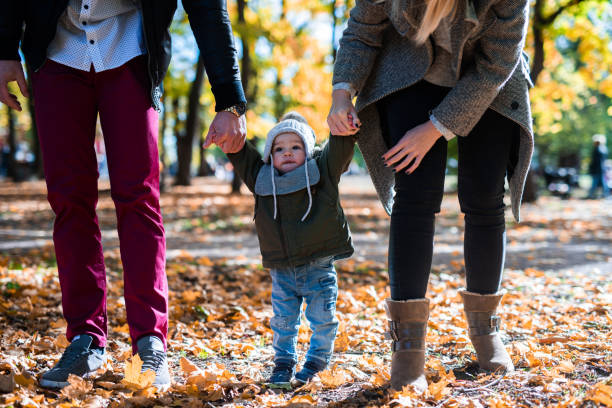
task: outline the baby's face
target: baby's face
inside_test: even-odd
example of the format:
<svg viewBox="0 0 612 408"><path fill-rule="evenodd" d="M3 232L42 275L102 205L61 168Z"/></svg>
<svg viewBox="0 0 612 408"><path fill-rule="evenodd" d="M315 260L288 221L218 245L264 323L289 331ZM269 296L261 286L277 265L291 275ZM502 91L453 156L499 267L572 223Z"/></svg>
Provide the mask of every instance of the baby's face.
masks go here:
<svg viewBox="0 0 612 408"><path fill-rule="evenodd" d="M282 133L275 137L272 148L273 165L279 172L284 173L291 171L302 165L305 162L306 154L302 139L297 135L293 133Z"/></svg>

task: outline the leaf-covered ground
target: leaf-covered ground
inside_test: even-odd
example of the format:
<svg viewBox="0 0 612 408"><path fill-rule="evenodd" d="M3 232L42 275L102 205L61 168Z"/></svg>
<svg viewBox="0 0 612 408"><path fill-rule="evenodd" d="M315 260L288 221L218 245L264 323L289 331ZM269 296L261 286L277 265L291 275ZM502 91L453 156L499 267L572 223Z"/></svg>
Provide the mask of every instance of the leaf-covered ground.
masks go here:
<svg viewBox="0 0 612 408"><path fill-rule="evenodd" d="M192 187L170 189L162 198L168 245L167 271L170 290L169 356L174 383L168 393L155 394L144 376L139 378L131 354L122 295L121 267L112 201L104 184L98 209L104 242L109 286L109 361L94 380L74 379L60 394L37 386L37 377L56 362L67 343L64 332L56 265L51 244L52 214L46 201L44 183L0 184L0 405L17 407L74 406L306 407L311 406L344 407L422 406L429 407L581 407L612 406L612 202L574 199L565 201L546 197L523 207L523 221L519 226L508 220L508 250L504 283L507 292L502 309L504 339L518 370L503 376L479 372L467 334L458 292L464 283L462 253L462 220L455 195L446 195L437 225L436 250L428 294L433 303L428 333L427 377L431 386L424 396L416 396L408 389L398 393L388 391L389 345L382 337L386 322L382 303L387 295L385 262L388 222L366 179L348 177L341 188L345 210L350 220L356 248L355 257L337 263L340 289L337 315L341 323L332 366L306 387L289 390L271 390L262 383L272 368L270 278L260 265L252 218L252 199L249 195L229 196L226 186L211 180L200 180ZM300 330L299 346L303 356L309 334L305 321Z"/></svg>

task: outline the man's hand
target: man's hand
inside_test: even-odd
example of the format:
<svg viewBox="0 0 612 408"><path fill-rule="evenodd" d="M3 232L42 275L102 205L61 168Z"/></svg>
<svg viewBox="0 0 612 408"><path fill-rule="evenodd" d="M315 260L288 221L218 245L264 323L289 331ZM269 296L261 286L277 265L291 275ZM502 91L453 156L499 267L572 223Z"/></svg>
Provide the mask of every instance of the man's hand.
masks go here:
<svg viewBox="0 0 612 408"><path fill-rule="evenodd" d="M29 97L29 94L22 66L20 61L8 60L0 60L0 101L10 107L18 111L22 110L21 104L19 102L16 95L9 93L8 86L8 82L17 81L20 91L24 96Z"/></svg>
<svg viewBox="0 0 612 408"><path fill-rule="evenodd" d="M242 148L246 140L246 120L245 115L238 117L232 113L225 111L219 111L216 115L209 128L203 147L208 148L213 142L221 148L224 153L238 153Z"/></svg>

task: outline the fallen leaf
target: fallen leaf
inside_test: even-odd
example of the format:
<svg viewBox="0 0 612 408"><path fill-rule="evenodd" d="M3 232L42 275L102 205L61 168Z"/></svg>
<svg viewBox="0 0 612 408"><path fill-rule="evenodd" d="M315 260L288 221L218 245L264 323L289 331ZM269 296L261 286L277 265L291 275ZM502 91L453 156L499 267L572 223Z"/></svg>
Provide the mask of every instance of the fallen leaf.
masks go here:
<svg viewBox="0 0 612 408"><path fill-rule="evenodd" d="M123 384L140 389L146 388L153 384L155 377L155 372L151 370L146 370L145 372L141 372L143 362L138 354L135 354L132 358L125 363Z"/></svg>
<svg viewBox="0 0 612 408"><path fill-rule="evenodd" d="M69 385L61 389L61 395L69 399L79 399L90 391L92 390L92 384L88 382L84 379L80 377L73 374L70 374L68 378Z"/></svg>
<svg viewBox="0 0 612 408"><path fill-rule="evenodd" d="M196 365L186 358L185 357L181 357L180 362L180 366L181 370L185 375L190 376L192 373L200 371L200 370Z"/></svg>
<svg viewBox="0 0 612 408"><path fill-rule="evenodd" d="M60 334L55 340L54 342L57 347L63 349L67 347L71 344L70 343L67 339L65 335L66 334Z"/></svg>
<svg viewBox="0 0 612 408"><path fill-rule="evenodd" d="M353 379L352 378L349 372L343 369L336 363L334 366L323 371L318 374L322 384L327 387L331 388L340 386L349 382Z"/></svg>

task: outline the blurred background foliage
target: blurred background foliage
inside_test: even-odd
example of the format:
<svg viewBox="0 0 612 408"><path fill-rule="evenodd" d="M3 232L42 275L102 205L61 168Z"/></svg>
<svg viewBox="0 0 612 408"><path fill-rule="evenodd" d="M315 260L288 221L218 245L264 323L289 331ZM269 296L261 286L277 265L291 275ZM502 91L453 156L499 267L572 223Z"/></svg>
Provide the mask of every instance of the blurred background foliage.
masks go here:
<svg viewBox="0 0 612 408"><path fill-rule="evenodd" d="M588 164L592 134L599 133L608 135L608 145L612 136L612 3L607 0L532 0L529 32L525 49L530 58L532 80L535 85L531 92L536 137L537 161L535 169L544 165L576 167L583 172ZM355 0L229 0L228 6L240 59L242 79L248 101L248 137L260 142L277 119L289 110L296 110L307 118L321 142L327 138L328 130L325 119L331 103L331 80L334 57L350 10ZM172 27L173 43L173 58L165 83L164 110L160 117L160 159L163 164L163 183L189 184L192 176L211 174L225 168L223 155L217 148L204 151L200 147L214 114L214 99L185 13L180 5ZM23 112L11 112L2 105L0 116L0 141L5 163L10 155L14 165L21 166L21 171L9 170L6 175L18 180L42 174L34 121L28 101L21 101L26 106ZM449 146L449 160L456 159L456 143ZM357 153L355 163L362 164L362 158Z"/></svg>

